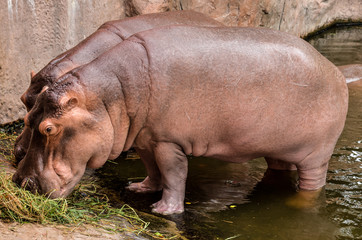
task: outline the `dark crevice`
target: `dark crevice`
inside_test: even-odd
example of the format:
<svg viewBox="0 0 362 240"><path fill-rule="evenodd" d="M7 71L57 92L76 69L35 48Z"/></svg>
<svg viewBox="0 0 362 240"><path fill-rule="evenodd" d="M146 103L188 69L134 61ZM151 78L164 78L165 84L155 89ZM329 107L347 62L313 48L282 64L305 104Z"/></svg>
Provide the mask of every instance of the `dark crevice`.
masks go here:
<svg viewBox="0 0 362 240"><path fill-rule="evenodd" d="M285 4L286 0L284 0L283 6L280 19L279 23L278 30L280 30L281 25L284 13L285 8Z"/></svg>

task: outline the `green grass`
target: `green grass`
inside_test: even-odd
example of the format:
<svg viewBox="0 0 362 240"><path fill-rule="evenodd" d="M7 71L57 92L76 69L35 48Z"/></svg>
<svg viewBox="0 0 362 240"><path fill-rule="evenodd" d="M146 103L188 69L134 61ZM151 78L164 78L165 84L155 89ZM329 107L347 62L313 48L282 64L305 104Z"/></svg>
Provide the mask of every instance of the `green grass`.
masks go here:
<svg viewBox="0 0 362 240"><path fill-rule="evenodd" d="M15 221L20 223L33 222L44 224L69 224L74 225L82 223L93 224L104 228L111 231L131 231L138 234L146 230L149 223L141 219L136 212L136 211L126 204L119 208L112 207L106 195L97 192L97 186L92 184L80 185L69 198L50 199L42 195L32 193L23 189L17 187L11 180L11 175L4 172L0 172L0 218L6 221ZM131 224L132 228L124 229L125 224L123 218ZM98 223L102 220L104 224L107 220L112 225L106 224L103 226Z"/></svg>
<svg viewBox="0 0 362 240"><path fill-rule="evenodd" d="M51 224L64 224L72 226L76 226L83 223L92 225L114 232L121 232L126 231L146 235L154 239L174 239L180 237L148 229L150 223L141 219L135 210L126 204L119 208L113 207L110 202L106 194L99 190L102 188L94 182L79 184L73 192L68 198L50 199L42 195L32 193L16 186L11 179L11 174L5 171L0 160L0 218L2 221L9 222ZM19 131L16 126L11 126L7 128L0 126L0 154L5 159L5 163L10 163L14 166L13 148L16 137Z"/></svg>
<svg viewBox="0 0 362 240"><path fill-rule="evenodd" d="M13 149L14 143L16 139L16 135L11 134L7 134L0 130L0 155L9 163L13 165L15 165L15 160L13 156ZM1 160L0 162L1 164Z"/></svg>

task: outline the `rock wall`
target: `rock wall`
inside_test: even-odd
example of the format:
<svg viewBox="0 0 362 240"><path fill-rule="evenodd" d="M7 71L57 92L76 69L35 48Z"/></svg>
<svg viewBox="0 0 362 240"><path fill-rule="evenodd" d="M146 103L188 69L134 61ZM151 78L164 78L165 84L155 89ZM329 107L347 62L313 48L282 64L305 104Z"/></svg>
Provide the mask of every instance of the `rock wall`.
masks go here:
<svg viewBox="0 0 362 240"><path fill-rule="evenodd" d="M26 111L20 100L21 95L29 85L31 70L38 71L44 66L53 58L76 44L94 31L104 22L111 19L125 18L124 5L123 0L109 0L105 1L93 0L56 0L52 1L42 0L0 0L0 20L1 24L0 31L0 124L10 122L21 118L25 115Z"/></svg>
<svg viewBox="0 0 362 240"><path fill-rule="evenodd" d="M55 1L39 0L2 0L0 6L0 124L10 122L23 117L26 111L19 99L29 84L30 79L29 74L31 70L38 71L54 57L73 46L94 31L105 21L146 13L189 9L204 13L230 26L263 26L286 31L299 36L304 36L336 21L362 21L362 11L360 0L59 0Z"/></svg>
<svg viewBox="0 0 362 240"><path fill-rule="evenodd" d="M357 22L362 20L362 9L360 0L130 0L126 2L126 14L130 16L155 12L173 10L194 10L205 14L229 26L263 26L288 32L302 37L312 32L336 22L349 22L353 21Z"/></svg>

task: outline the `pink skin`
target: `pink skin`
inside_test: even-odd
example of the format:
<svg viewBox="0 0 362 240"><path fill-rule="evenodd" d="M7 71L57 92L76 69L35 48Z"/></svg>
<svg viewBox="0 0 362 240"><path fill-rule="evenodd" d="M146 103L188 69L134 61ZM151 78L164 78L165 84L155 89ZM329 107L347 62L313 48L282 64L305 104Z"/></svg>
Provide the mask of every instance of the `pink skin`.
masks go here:
<svg viewBox="0 0 362 240"><path fill-rule="evenodd" d="M188 171L187 155L200 156L235 162L243 162L264 156L270 169L297 170L299 177L299 188L304 191L318 190L325 185L328 162L344 125L348 104L348 90L342 73L331 63L307 43L300 39L281 32L257 28L208 28L184 26L171 26L139 33L119 44L90 63L76 69L62 77L59 82L40 95L29 118L34 119L30 124L33 130L29 151L22 164L13 180L21 185L25 178L33 178L35 187L37 182L42 193L54 188L65 189L64 194L69 192L70 187L60 181L54 183L42 173L43 166L37 162L52 162L47 145L36 147L41 141L37 131L47 109L61 105L53 111L54 124L74 126L74 134L62 134L76 140L52 142L53 151L65 153L61 156L64 172L71 170L69 181L78 181L78 176L72 172L82 172L85 166L96 168L102 166L106 160L134 147L141 157L149 176L141 183L131 184L127 189L137 192L149 192L163 190L162 199L152 206L152 212L166 215L184 212L185 185ZM73 109L83 110L78 119L72 115ZM53 104L46 96L53 92L56 96ZM68 101L72 107L62 108Z"/></svg>

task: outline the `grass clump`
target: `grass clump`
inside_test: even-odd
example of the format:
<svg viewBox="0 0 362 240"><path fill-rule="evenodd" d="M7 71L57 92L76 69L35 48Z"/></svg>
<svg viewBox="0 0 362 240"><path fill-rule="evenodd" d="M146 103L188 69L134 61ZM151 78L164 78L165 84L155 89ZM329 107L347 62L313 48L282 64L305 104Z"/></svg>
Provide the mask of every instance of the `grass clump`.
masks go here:
<svg viewBox="0 0 362 240"><path fill-rule="evenodd" d="M52 200L39 195L35 195L30 192L23 189L19 188L12 183L10 174L1 171L0 176L0 216L2 219L15 221L20 223L27 222L50 223L50 222L71 223L76 219L73 212L69 212L66 199L58 199Z"/></svg>
<svg viewBox="0 0 362 240"><path fill-rule="evenodd" d="M0 129L0 154L6 161L12 165L15 165L15 160L13 157L13 147L17 136L12 134L7 134Z"/></svg>
<svg viewBox="0 0 362 240"><path fill-rule="evenodd" d="M9 221L14 221L22 223L29 222L34 222L44 224L78 224L82 223L93 224L105 228L106 230L119 231L132 231L138 234L146 229L149 223L142 220L134 210L126 204L119 208L115 208L111 206L107 197L105 194L96 193L96 188L92 184L93 190L89 190L89 186L81 185L78 188L68 199L58 198L60 199L50 199L42 195L35 194L17 187L11 180L11 175L1 171L0 176L0 218ZM132 228L125 229L124 219L131 224ZM98 222L102 220L103 222L108 221L113 224L102 226Z"/></svg>

